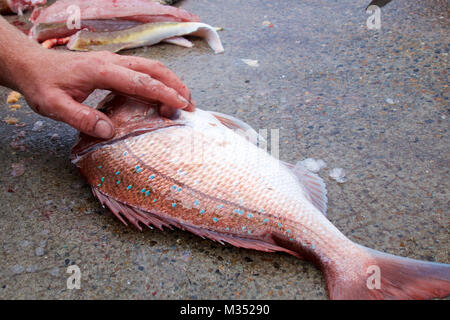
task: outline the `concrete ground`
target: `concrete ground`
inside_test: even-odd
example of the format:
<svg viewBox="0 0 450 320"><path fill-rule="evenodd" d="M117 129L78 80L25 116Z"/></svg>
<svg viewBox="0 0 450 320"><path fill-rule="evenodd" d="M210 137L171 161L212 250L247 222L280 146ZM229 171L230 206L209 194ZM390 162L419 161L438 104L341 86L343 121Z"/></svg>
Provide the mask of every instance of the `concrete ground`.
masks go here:
<svg viewBox="0 0 450 320"><path fill-rule="evenodd" d="M448 85L449 21L449 1L434 0L422 1L394 0L381 10L381 30L367 30L365 8L369 1L356 0L276 1L249 0L245 1L187 0L181 6L199 15L205 22L225 28L220 34L225 48L225 54L215 55L202 40L196 40L194 48L188 49L166 44L122 52L161 60L181 76L191 89L198 106L204 109L217 110L237 116L257 128L280 128L280 159L291 162L311 157L324 160L329 166L319 172L327 183L329 203L328 218L349 238L365 246L412 258L449 263L448 215L449 211L449 89ZM11 111L5 103L9 89L0 88L0 118L17 117L24 127L0 123L0 223L0 299L61 299L327 299L327 293L322 275L313 265L284 254L270 254L224 246L181 231L138 230L124 226L100 205L67 157L77 135L74 129L30 112L22 98L22 109ZM75 263L81 270L81 290L68 290L66 268ZM341 167L346 170L347 181L341 184L329 178L330 168ZM259 67L248 66L241 59L259 60ZM12 165L19 175L22 164L25 170L22 176L12 176ZM44 121L43 128L34 127L38 120Z"/></svg>

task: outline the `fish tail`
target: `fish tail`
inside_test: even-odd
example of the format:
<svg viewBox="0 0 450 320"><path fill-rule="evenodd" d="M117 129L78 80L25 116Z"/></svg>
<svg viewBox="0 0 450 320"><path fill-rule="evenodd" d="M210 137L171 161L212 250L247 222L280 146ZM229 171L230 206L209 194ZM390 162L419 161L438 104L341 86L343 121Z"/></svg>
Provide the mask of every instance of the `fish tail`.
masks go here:
<svg viewBox="0 0 450 320"><path fill-rule="evenodd" d="M359 259L363 262L351 269L358 271L353 273L353 277L349 277L343 272L330 272L326 273L329 293L331 299L385 300L398 299L404 300L415 299L422 299L443 298L450 295L450 265L446 264L422 261L401 257L366 248L361 246L364 253L365 259ZM345 271L347 274L349 269L344 269Z"/></svg>

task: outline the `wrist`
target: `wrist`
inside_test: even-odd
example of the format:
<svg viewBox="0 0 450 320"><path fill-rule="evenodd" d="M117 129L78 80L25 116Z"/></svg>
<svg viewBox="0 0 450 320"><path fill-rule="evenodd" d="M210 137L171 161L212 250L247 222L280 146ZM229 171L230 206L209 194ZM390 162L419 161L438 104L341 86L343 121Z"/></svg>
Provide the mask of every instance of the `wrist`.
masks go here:
<svg viewBox="0 0 450 320"><path fill-rule="evenodd" d="M20 48L18 53L6 59L6 64L5 68L7 72L7 77L6 81L8 86L15 90L21 91L23 93L24 89L26 89L27 85L35 79L37 75L35 70L39 68L43 61L42 60L46 54L46 49L38 47L24 47Z"/></svg>
<svg viewBox="0 0 450 320"><path fill-rule="evenodd" d="M38 43L27 38L24 34L19 31L0 16L0 84L19 91L22 82L28 77L33 66L38 64L37 58L45 54L46 49L42 48Z"/></svg>

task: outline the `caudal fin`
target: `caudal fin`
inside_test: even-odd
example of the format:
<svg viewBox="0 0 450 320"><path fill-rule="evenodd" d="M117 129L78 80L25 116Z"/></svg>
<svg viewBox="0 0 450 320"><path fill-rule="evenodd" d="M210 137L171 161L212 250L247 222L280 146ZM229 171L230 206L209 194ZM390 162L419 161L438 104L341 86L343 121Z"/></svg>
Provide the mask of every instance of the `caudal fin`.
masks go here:
<svg viewBox="0 0 450 320"><path fill-rule="evenodd" d="M384 253L367 248L361 247L368 257L363 263L361 267L351 268L355 270L361 270L361 273L356 272L353 277L343 276L336 272L330 272L327 276L327 281L330 297L332 299L348 299L369 300L376 299L380 300L389 299L423 299L442 298L450 295L450 265L446 264L427 262L406 258ZM354 259L356 264L358 259Z"/></svg>

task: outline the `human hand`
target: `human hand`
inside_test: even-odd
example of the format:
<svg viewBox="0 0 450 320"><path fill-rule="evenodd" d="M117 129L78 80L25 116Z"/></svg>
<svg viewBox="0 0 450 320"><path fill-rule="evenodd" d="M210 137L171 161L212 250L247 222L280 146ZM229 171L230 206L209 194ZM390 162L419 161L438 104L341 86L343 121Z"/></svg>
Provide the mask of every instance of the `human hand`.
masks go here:
<svg viewBox="0 0 450 320"><path fill-rule="evenodd" d="M194 110L195 106L188 88L177 76L160 62L139 57L117 55L109 52L101 52L77 53L43 49L39 48L31 56L26 63L21 64L15 69L13 82L22 93L33 110L42 115L68 124L82 132L92 136L107 139L113 136L114 130L113 124L107 116L101 112L81 103L96 89L105 89L146 100L162 102L160 113L164 116L170 117L176 109Z"/></svg>

